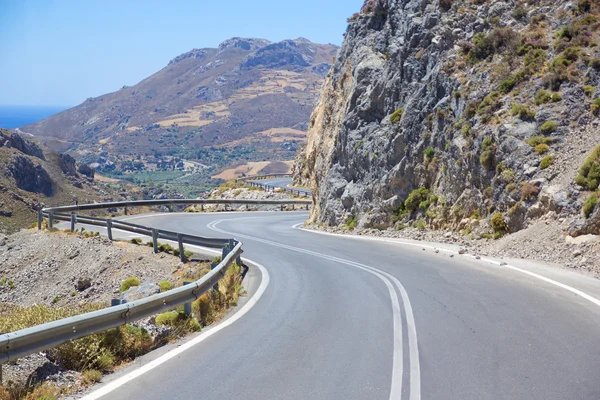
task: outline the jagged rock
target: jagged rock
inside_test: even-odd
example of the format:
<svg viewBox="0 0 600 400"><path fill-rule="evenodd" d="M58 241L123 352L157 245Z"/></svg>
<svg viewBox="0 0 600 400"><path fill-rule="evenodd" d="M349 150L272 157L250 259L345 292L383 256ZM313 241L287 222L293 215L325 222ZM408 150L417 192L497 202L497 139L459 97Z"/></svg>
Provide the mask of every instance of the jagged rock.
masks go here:
<svg viewBox="0 0 600 400"><path fill-rule="evenodd" d="M155 294L160 293L160 287L152 282L142 282L139 286L135 286L130 288L126 291L122 293L122 300L126 302L130 302L144 298Z"/></svg>
<svg viewBox="0 0 600 400"><path fill-rule="evenodd" d="M82 291L87 289L91 287L91 279L89 278L79 278L75 286L78 291Z"/></svg>
<svg viewBox="0 0 600 400"><path fill-rule="evenodd" d="M18 150L27 155L31 155L40 159L45 160L42 149L34 142L29 140L24 139L22 136L16 133L8 133L8 131L0 131L0 147L5 146L14 148Z"/></svg>
<svg viewBox="0 0 600 400"><path fill-rule="evenodd" d="M60 166L62 172L67 175L72 176L76 176L77 174L76 162L74 158L67 154L60 154L59 166Z"/></svg>
<svg viewBox="0 0 600 400"><path fill-rule="evenodd" d="M28 158L22 155L18 155L13 158L12 162L8 168L10 174L19 188L31 192L35 192L44 194L49 197L53 192L53 182L45 169L40 165L36 165Z"/></svg>

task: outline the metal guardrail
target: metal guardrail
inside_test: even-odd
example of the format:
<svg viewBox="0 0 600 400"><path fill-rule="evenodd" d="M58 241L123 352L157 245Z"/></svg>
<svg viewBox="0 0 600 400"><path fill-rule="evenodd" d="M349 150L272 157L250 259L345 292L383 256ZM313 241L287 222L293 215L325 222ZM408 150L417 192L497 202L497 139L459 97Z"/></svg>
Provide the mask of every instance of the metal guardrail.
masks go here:
<svg viewBox="0 0 600 400"><path fill-rule="evenodd" d="M272 178L283 177L292 177L292 174L288 173L275 173L271 174L267 174L250 176L241 177L235 179L238 181L257 180Z"/></svg>
<svg viewBox="0 0 600 400"><path fill-rule="evenodd" d="M250 181L245 183L248 185L261 188L268 192L274 192L278 189L280 189L284 192L299 196L308 197L310 192L301 189L297 189L286 187L280 187L263 183Z"/></svg>
<svg viewBox="0 0 600 400"><path fill-rule="evenodd" d="M28 328L11 333L0 335L0 364L15 360L33 353L59 345L65 342L122 325L152 315L165 311L194 300L213 287L226 272L228 268L242 252L242 243L238 242L224 258L219 265L201 279L190 284L139 300L83 314Z"/></svg>
<svg viewBox="0 0 600 400"><path fill-rule="evenodd" d="M38 229L42 228L44 218L48 218L48 227L52 228L53 221L70 221L71 231L74 231L77 223L106 227L109 240L112 240L112 230L117 229L152 237L154 251L159 252L158 239L177 241L181 260L185 260L184 244L222 249L222 260L212 271L196 282L142 299L71 317L9 333L0 334L0 365L42 350L56 346L65 342L122 325L193 301L214 286L225 273L234 261L241 265L242 243L234 239L207 238L148 227L119 220L107 219L78 215L76 211L92 210L123 207L146 206L177 204L236 204L259 205L271 204L283 206L287 204L308 206L311 202L303 200L273 200L269 201L236 199L232 200L218 199L191 200L187 199L166 199L164 200L129 201L43 208L38 214Z"/></svg>

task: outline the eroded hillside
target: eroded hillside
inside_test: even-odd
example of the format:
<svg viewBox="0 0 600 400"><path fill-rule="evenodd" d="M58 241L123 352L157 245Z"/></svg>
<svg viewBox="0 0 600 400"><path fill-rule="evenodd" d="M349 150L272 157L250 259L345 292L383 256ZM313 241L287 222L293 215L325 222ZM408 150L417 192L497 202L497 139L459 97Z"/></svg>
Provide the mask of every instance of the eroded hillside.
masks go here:
<svg viewBox="0 0 600 400"><path fill-rule="evenodd" d="M81 203L122 199L114 190L95 180L95 171L84 164L79 164L70 156L66 154L56 154L32 140L7 130L0 129L0 232L9 233L30 225L36 222L37 211L44 206L74 204L76 200Z"/></svg>
<svg viewBox="0 0 600 400"><path fill-rule="evenodd" d="M195 161L212 170L204 172L209 176L219 171L221 167L244 163L248 161L279 160L291 160L305 139L308 119L338 46L316 44L302 38L273 43L263 39L234 38L221 43L218 48L196 49L172 59L166 67L134 86L95 98L90 98L80 105L49 118L20 129L42 139L56 151L67 151L77 159L96 166L101 171L142 171L164 170L165 157L176 157L175 163L182 159Z"/></svg>

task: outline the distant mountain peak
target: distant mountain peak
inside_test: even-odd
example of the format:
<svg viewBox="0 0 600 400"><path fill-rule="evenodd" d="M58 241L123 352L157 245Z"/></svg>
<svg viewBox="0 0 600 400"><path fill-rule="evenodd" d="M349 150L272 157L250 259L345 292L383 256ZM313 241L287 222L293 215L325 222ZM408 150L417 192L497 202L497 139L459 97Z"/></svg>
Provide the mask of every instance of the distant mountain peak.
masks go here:
<svg viewBox="0 0 600 400"><path fill-rule="evenodd" d="M223 41L218 47L219 50L222 51L227 49L240 48L247 51L254 51L261 48L271 44L271 42L265 39L257 38L247 38L236 37Z"/></svg>
<svg viewBox="0 0 600 400"><path fill-rule="evenodd" d="M176 57L170 61L168 65L172 65L173 64L189 58L198 59L204 58L206 55L206 51L202 49L193 49L190 51L182 54Z"/></svg>

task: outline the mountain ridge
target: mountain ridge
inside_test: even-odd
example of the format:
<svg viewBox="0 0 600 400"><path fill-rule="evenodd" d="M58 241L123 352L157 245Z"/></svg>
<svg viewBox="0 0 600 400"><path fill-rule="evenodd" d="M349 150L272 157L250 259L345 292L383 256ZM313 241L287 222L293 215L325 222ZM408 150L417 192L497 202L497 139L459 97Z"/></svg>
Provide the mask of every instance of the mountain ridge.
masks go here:
<svg viewBox="0 0 600 400"><path fill-rule="evenodd" d="M18 128L23 132L32 134L43 141L56 151L67 151L79 160L98 167L101 172L104 167L132 160L134 154L142 156L141 162L151 171L161 156L175 156L203 162L204 151L210 152L210 159L215 171L232 164L253 161L292 159L298 146L305 140L305 131L312 107L331 61L337 50L337 46L317 44L303 38L273 42L264 39L236 37L224 41L216 48L193 49L171 59L165 67L131 87L125 86L120 90L93 98L89 98L81 104L44 120ZM294 134L289 131L267 135L263 133L271 129L294 129ZM237 151L239 142L244 143L241 150ZM226 148L225 155L220 154L222 148Z"/></svg>

